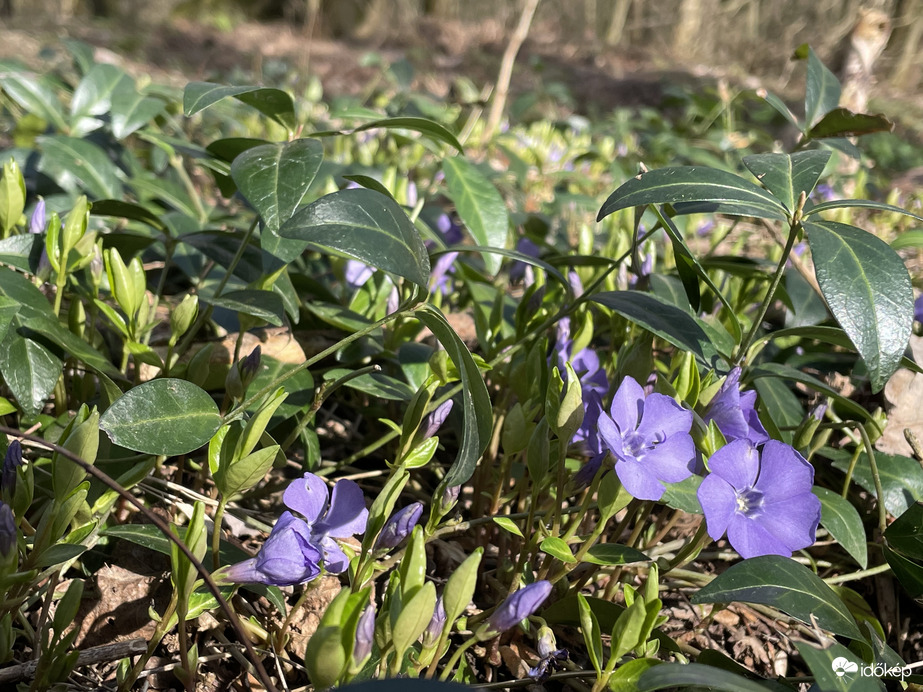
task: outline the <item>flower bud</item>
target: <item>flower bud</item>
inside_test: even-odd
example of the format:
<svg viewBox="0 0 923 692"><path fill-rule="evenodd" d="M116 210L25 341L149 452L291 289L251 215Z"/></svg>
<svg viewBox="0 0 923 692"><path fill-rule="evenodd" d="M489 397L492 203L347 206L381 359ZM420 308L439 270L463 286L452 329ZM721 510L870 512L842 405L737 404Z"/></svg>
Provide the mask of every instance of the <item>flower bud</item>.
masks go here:
<svg viewBox="0 0 923 692"><path fill-rule="evenodd" d="M239 363L241 380L244 390L246 390L250 383L254 380L260 369L261 357L261 346L257 345L249 355Z"/></svg>
<svg viewBox="0 0 923 692"><path fill-rule="evenodd" d="M424 629L422 642L424 649L435 645L441 635L447 620L447 616L441 595L437 600L433 615L425 631Z"/></svg>
<svg viewBox="0 0 923 692"><path fill-rule="evenodd" d="M390 549L395 547L410 534L413 529L418 523L423 511L423 506L421 502L415 502L394 513L388 520L377 538L374 549Z"/></svg>
<svg viewBox="0 0 923 692"><path fill-rule="evenodd" d="M375 631L375 617L376 613L374 605L369 604L365 609L360 617L356 633L356 639L352 655L354 667L358 668L362 666L367 659L371 654Z"/></svg>
<svg viewBox="0 0 923 692"><path fill-rule="evenodd" d="M15 490L16 480L16 468L24 464L21 443L17 440L13 440L9 445L2 466L2 475L0 475L0 493L7 499L11 498Z"/></svg>
<svg viewBox="0 0 923 692"><path fill-rule="evenodd" d="M431 412L424 420L422 438L424 440L432 437L438 431L445 421L453 408L453 399L448 399Z"/></svg>
<svg viewBox="0 0 923 692"><path fill-rule="evenodd" d="M36 204L31 217L29 229L29 232L33 234L40 234L45 230L46 224L46 204L44 199L40 198Z"/></svg>
<svg viewBox="0 0 923 692"><path fill-rule="evenodd" d="M11 508L6 503L0 502L0 560L7 562L15 550L17 538L16 526Z"/></svg>
<svg viewBox="0 0 923 692"><path fill-rule="evenodd" d="M198 297L193 294L187 294L176 308L170 313L171 335L171 341L175 341L188 331L196 317L198 308Z"/></svg>
<svg viewBox="0 0 923 692"><path fill-rule="evenodd" d="M541 580L519 590L507 598L478 630L476 634L480 640L486 640L514 627L523 620L533 614L549 596L553 587L549 581Z"/></svg>

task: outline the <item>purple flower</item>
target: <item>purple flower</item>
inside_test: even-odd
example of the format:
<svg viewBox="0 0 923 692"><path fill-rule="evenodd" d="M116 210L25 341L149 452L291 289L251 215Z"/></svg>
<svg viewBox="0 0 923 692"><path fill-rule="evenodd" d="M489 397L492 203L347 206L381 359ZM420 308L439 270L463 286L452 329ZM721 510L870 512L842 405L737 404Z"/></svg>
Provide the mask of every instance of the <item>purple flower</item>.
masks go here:
<svg viewBox="0 0 923 692"><path fill-rule="evenodd" d="M348 260L346 264L344 277L347 283L351 288L356 289L364 285L372 276L374 269L368 265L358 260Z"/></svg>
<svg viewBox="0 0 923 692"><path fill-rule="evenodd" d="M14 517L11 508L6 504L0 501L0 557L6 558L10 556L16 546L17 538L16 527Z"/></svg>
<svg viewBox="0 0 923 692"><path fill-rule="evenodd" d="M354 664L358 667L363 664L371 653L374 639L375 625L375 617L376 613L374 605L370 604L365 608L360 617L356 632L356 639L352 656Z"/></svg>
<svg viewBox="0 0 923 692"><path fill-rule="evenodd" d="M16 480L16 468L24 464L22 449L21 444L18 440L13 440L8 446L2 466L2 473L0 473L0 492L12 494L15 488Z"/></svg>
<svg viewBox="0 0 923 692"><path fill-rule="evenodd" d="M923 293L915 300L914 307L914 320L918 322L923 323Z"/></svg>
<svg viewBox="0 0 923 692"><path fill-rule="evenodd" d="M428 647L433 646L441 635L447 619L447 614L444 607L442 596L438 596L432 617L423 634L423 646Z"/></svg>
<svg viewBox="0 0 923 692"><path fill-rule="evenodd" d="M729 373L726 380L708 406L703 417L704 423L715 422L727 441L745 438L756 444L768 441L770 437L760 421L755 406L757 394L752 390L741 393L738 388L741 372L740 367L735 367Z"/></svg>
<svg viewBox="0 0 923 692"><path fill-rule="evenodd" d="M45 230L46 224L46 204L44 199L40 198L36 204L31 217L30 222L29 232L33 234L40 234Z"/></svg>
<svg viewBox="0 0 923 692"><path fill-rule="evenodd" d="M312 580L320 574L320 566L323 556L319 548L313 545L310 526L286 510L277 522L256 557L236 564L228 568L224 575L227 580L237 583L257 583L279 586L288 586L307 582Z"/></svg>
<svg viewBox="0 0 923 692"><path fill-rule="evenodd" d="M553 631L547 626L543 626L538 630L537 651L541 659L535 666L530 668L527 675L534 680L540 682L546 680L556 668L561 667L560 662L568 660L569 652L565 649L558 649Z"/></svg>
<svg viewBox="0 0 923 692"><path fill-rule="evenodd" d="M705 516L707 532L716 541L726 532L731 545L744 559L769 554L791 556L792 552L812 545L821 514L821 502L812 492L813 468L795 449L781 442L770 440L759 449L748 439L739 439L721 448L710 457L708 464L710 473L701 483L697 495Z"/></svg>
<svg viewBox="0 0 923 692"><path fill-rule="evenodd" d="M448 252L440 255L433 264L431 272L429 285L431 291L438 291L445 295L451 291L451 280L450 275L455 272L455 262L460 254L456 252ZM444 213L437 218L436 228L446 245L454 245L460 243L464 237L460 226L456 224L448 214Z"/></svg>
<svg viewBox="0 0 923 692"><path fill-rule="evenodd" d="M408 536L418 523L423 511L423 504L419 502L414 502L393 514L382 529L375 543L374 549L390 549L395 547Z"/></svg>
<svg viewBox="0 0 923 692"><path fill-rule="evenodd" d="M509 270L509 277L511 281L516 282L522 281L526 286L531 285L534 281L532 266L522 261L515 261L511 266ZM518 241L516 247L516 251L529 257L538 258L540 253L540 247L527 237L523 236Z"/></svg>
<svg viewBox="0 0 923 692"><path fill-rule="evenodd" d="M328 572L341 573L347 570L349 559L333 539L338 538L343 539L365 532L368 516L364 496L358 485L350 480L339 480L334 487L332 495L328 495L327 485L320 477L307 472L302 479L297 479L288 486L283 495L283 502L289 508L303 515L311 528L311 542L322 549L324 566Z"/></svg>
<svg viewBox="0 0 923 692"><path fill-rule="evenodd" d="M424 420L422 428L423 430L422 439L430 439L441 428L453 408L454 403L452 399L448 399L431 412Z"/></svg>
<svg viewBox="0 0 923 692"><path fill-rule="evenodd" d="M488 638L512 628L524 619L530 616L538 609L551 593L552 585L549 581L542 580L524 587L508 597L504 601L491 615L481 629L481 638Z"/></svg>
<svg viewBox="0 0 923 692"><path fill-rule="evenodd" d="M660 500L665 490L664 483L675 483L691 476L694 470L695 448L690 434L693 418L692 412L684 409L670 397L656 393L645 396L642 388L633 378L626 376L613 398L609 416L602 412L599 418L599 432L605 444L616 459L615 470L621 483L633 497L644 500Z"/></svg>

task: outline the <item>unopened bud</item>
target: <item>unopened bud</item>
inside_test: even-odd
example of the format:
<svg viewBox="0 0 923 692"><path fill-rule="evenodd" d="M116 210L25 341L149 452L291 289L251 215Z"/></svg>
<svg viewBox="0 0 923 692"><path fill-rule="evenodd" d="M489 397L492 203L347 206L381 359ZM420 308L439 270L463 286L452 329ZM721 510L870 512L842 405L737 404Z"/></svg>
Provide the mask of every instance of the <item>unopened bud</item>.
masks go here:
<svg viewBox="0 0 923 692"><path fill-rule="evenodd" d="M524 619L536 612L552 591L552 585L549 581L543 580L526 586L507 598L478 630L476 634L480 640L488 639L514 627Z"/></svg>
<svg viewBox="0 0 923 692"><path fill-rule="evenodd" d="M0 491L5 499L9 499L15 491L16 479L16 468L24 463L21 443L17 440L13 440L9 445L2 466L2 475L0 475Z"/></svg>
<svg viewBox="0 0 923 692"><path fill-rule="evenodd" d="M411 532L418 523L423 511L423 506L421 502L414 502L395 513L389 518L378 537L375 544L374 549L391 549L400 544Z"/></svg>
<svg viewBox="0 0 923 692"><path fill-rule="evenodd" d="M198 297L193 294L187 294L180 303L170 314L171 332L171 340L177 340L188 331L196 317L198 306Z"/></svg>
<svg viewBox="0 0 923 692"><path fill-rule="evenodd" d="M447 418L453 407L453 400L449 399L441 404L424 419L423 428L422 439L427 439L436 434Z"/></svg>
<svg viewBox="0 0 923 692"><path fill-rule="evenodd" d="M365 609L360 617L356 633L356 639L352 654L353 664L356 668L360 668L371 654L375 631L375 617L376 613L374 605L368 605Z"/></svg>
<svg viewBox="0 0 923 692"><path fill-rule="evenodd" d="M12 511L7 504L0 502L0 559L7 561L14 552L17 540L16 531L16 527Z"/></svg>
<svg viewBox="0 0 923 692"><path fill-rule="evenodd" d="M437 599L435 608L430 622L424 631L422 642L424 649L433 646L439 639L446 623L447 617L442 598L440 595Z"/></svg>

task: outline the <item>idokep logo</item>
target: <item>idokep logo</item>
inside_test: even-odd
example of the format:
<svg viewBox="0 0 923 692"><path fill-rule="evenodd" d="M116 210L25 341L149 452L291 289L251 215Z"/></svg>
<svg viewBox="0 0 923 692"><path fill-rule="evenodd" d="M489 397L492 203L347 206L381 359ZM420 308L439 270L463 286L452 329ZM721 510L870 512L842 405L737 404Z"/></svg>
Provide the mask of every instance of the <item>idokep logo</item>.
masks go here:
<svg viewBox="0 0 923 692"><path fill-rule="evenodd" d="M837 657L832 661L831 666L833 671L838 677L842 677L848 674L853 674L858 673L861 677L890 678L898 678L902 681L911 674L911 668L919 664L913 664L913 666L890 666L880 663L868 664L860 665L844 657Z"/></svg>
<svg viewBox="0 0 923 692"><path fill-rule="evenodd" d="M844 657L838 657L833 660L832 665L832 670L838 677L842 677L847 673L853 673L858 672L858 664Z"/></svg>

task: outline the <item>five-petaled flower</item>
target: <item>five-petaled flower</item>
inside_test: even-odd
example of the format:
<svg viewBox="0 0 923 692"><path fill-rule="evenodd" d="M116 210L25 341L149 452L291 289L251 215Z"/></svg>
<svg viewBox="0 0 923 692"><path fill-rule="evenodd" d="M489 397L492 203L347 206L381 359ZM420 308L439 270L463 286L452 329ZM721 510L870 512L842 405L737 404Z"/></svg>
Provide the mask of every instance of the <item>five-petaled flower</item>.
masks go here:
<svg viewBox="0 0 923 692"><path fill-rule="evenodd" d="M652 393L645 397L643 389L633 378L626 376L614 396L609 415L601 412L598 423L600 435L615 459L615 471L623 486L633 497L644 500L659 500L665 491L665 483L676 483L694 474L695 448L690 432L694 415L668 396Z"/></svg>
<svg viewBox="0 0 923 692"><path fill-rule="evenodd" d="M260 583L279 586L300 584L310 581L319 575L321 566L331 573L342 573L348 568L349 559L334 539L343 539L365 532L368 515L362 490L351 480L341 480L336 483L331 497L324 481L314 474L306 473L303 478L293 481L283 494L283 501L289 509L299 512L305 519L299 518L287 511L282 514L257 556L227 568L224 576L228 581L240 583Z"/></svg>
<svg viewBox="0 0 923 692"><path fill-rule="evenodd" d="M739 383L741 370L738 366L731 370L723 384L706 409L703 419L706 424L713 420L728 442L745 438L756 444L760 444L770 439L755 410L756 392L752 390L739 392Z"/></svg>
<svg viewBox="0 0 923 692"><path fill-rule="evenodd" d="M821 502L812 492L813 468L795 449L779 441L769 440L759 449L746 439L740 439L726 445L713 454L708 462L710 473L702 482L697 494L704 513L708 535L716 541L726 533L730 544L744 558L773 554L791 557L793 551L805 548L813 544L821 513Z"/></svg>

